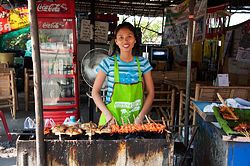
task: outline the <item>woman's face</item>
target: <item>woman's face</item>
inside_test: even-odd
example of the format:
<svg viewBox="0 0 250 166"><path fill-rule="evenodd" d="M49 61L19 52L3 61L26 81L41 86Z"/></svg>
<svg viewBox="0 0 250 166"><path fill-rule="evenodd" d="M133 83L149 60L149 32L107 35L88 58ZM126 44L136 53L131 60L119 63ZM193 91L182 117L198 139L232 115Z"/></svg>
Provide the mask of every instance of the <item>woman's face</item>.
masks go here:
<svg viewBox="0 0 250 166"><path fill-rule="evenodd" d="M120 52L132 52L132 50L136 41L135 37L132 31L131 31L127 28L121 28L117 33L115 41L119 48L120 48Z"/></svg>

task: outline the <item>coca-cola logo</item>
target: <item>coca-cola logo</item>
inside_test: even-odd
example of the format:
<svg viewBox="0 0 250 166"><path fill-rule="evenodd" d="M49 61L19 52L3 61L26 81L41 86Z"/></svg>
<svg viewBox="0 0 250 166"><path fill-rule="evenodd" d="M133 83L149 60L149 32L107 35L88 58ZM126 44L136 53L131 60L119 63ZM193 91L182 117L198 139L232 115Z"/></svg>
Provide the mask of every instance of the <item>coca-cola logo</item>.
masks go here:
<svg viewBox="0 0 250 166"><path fill-rule="evenodd" d="M50 22L45 22L42 24L42 28L45 29L57 29L65 27L64 26L64 24L59 22L54 22L48 23Z"/></svg>
<svg viewBox="0 0 250 166"><path fill-rule="evenodd" d="M38 12L46 12L57 13L61 12L60 13L67 11L68 9L66 4L38 4L37 9Z"/></svg>

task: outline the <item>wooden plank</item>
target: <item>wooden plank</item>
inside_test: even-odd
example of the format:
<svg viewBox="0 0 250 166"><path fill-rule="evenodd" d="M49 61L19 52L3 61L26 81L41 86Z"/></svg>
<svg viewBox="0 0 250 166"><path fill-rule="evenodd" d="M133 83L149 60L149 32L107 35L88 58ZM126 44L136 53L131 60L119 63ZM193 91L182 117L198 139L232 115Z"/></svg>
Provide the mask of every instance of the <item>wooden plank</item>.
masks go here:
<svg viewBox="0 0 250 166"><path fill-rule="evenodd" d="M10 73L0 73L0 96L4 97L9 96L11 92L10 87L11 89L10 77Z"/></svg>
<svg viewBox="0 0 250 166"><path fill-rule="evenodd" d="M11 68L5 68L5 69L0 71L0 101L1 99L0 107L2 108L6 108L10 107L11 113L13 118L15 118L15 116L17 108L17 93L15 81L15 70Z"/></svg>
<svg viewBox="0 0 250 166"><path fill-rule="evenodd" d="M10 95L6 96L0 96L0 100L12 99L11 98L13 97Z"/></svg>
<svg viewBox="0 0 250 166"><path fill-rule="evenodd" d="M6 68L8 68L8 63L0 63L0 67L1 69Z"/></svg>

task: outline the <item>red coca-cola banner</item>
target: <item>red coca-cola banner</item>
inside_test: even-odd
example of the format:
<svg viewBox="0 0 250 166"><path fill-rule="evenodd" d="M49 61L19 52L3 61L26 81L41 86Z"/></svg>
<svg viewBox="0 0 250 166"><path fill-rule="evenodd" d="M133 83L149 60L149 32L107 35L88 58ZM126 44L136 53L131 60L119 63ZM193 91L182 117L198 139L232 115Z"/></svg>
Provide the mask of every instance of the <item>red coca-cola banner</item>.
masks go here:
<svg viewBox="0 0 250 166"><path fill-rule="evenodd" d="M75 0L39 0L36 2L37 10L37 16L40 17L56 17L71 18L75 17Z"/></svg>
<svg viewBox="0 0 250 166"><path fill-rule="evenodd" d="M74 19L66 18L49 18L51 19L43 18L39 18L38 23L39 30L40 29L73 29L74 23L76 23L72 20Z"/></svg>

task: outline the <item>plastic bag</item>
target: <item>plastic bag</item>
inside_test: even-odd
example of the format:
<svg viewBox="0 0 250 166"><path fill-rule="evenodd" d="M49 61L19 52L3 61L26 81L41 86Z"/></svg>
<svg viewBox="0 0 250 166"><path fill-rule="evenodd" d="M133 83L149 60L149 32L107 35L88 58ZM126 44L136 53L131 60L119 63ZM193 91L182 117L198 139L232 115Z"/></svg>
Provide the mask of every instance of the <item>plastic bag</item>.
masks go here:
<svg viewBox="0 0 250 166"><path fill-rule="evenodd" d="M235 98L234 100L242 106L249 107L250 109L250 101L242 99L243 98Z"/></svg>
<svg viewBox="0 0 250 166"><path fill-rule="evenodd" d="M50 128L55 126L56 124L52 118L48 119L45 119L44 122L44 128Z"/></svg>
<svg viewBox="0 0 250 166"><path fill-rule="evenodd" d="M70 118L68 117L64 120L63 124L66 125L71 126L76 125L79 121L80 120L76 121L75 116L70 116Z"/></svg>
<svg viewBox="0 0 250 166"><path fill-rule="evenodd" d="M24 122L24 129L35 129L36 125L34 121L29 117L27 117Z"/></svg>

